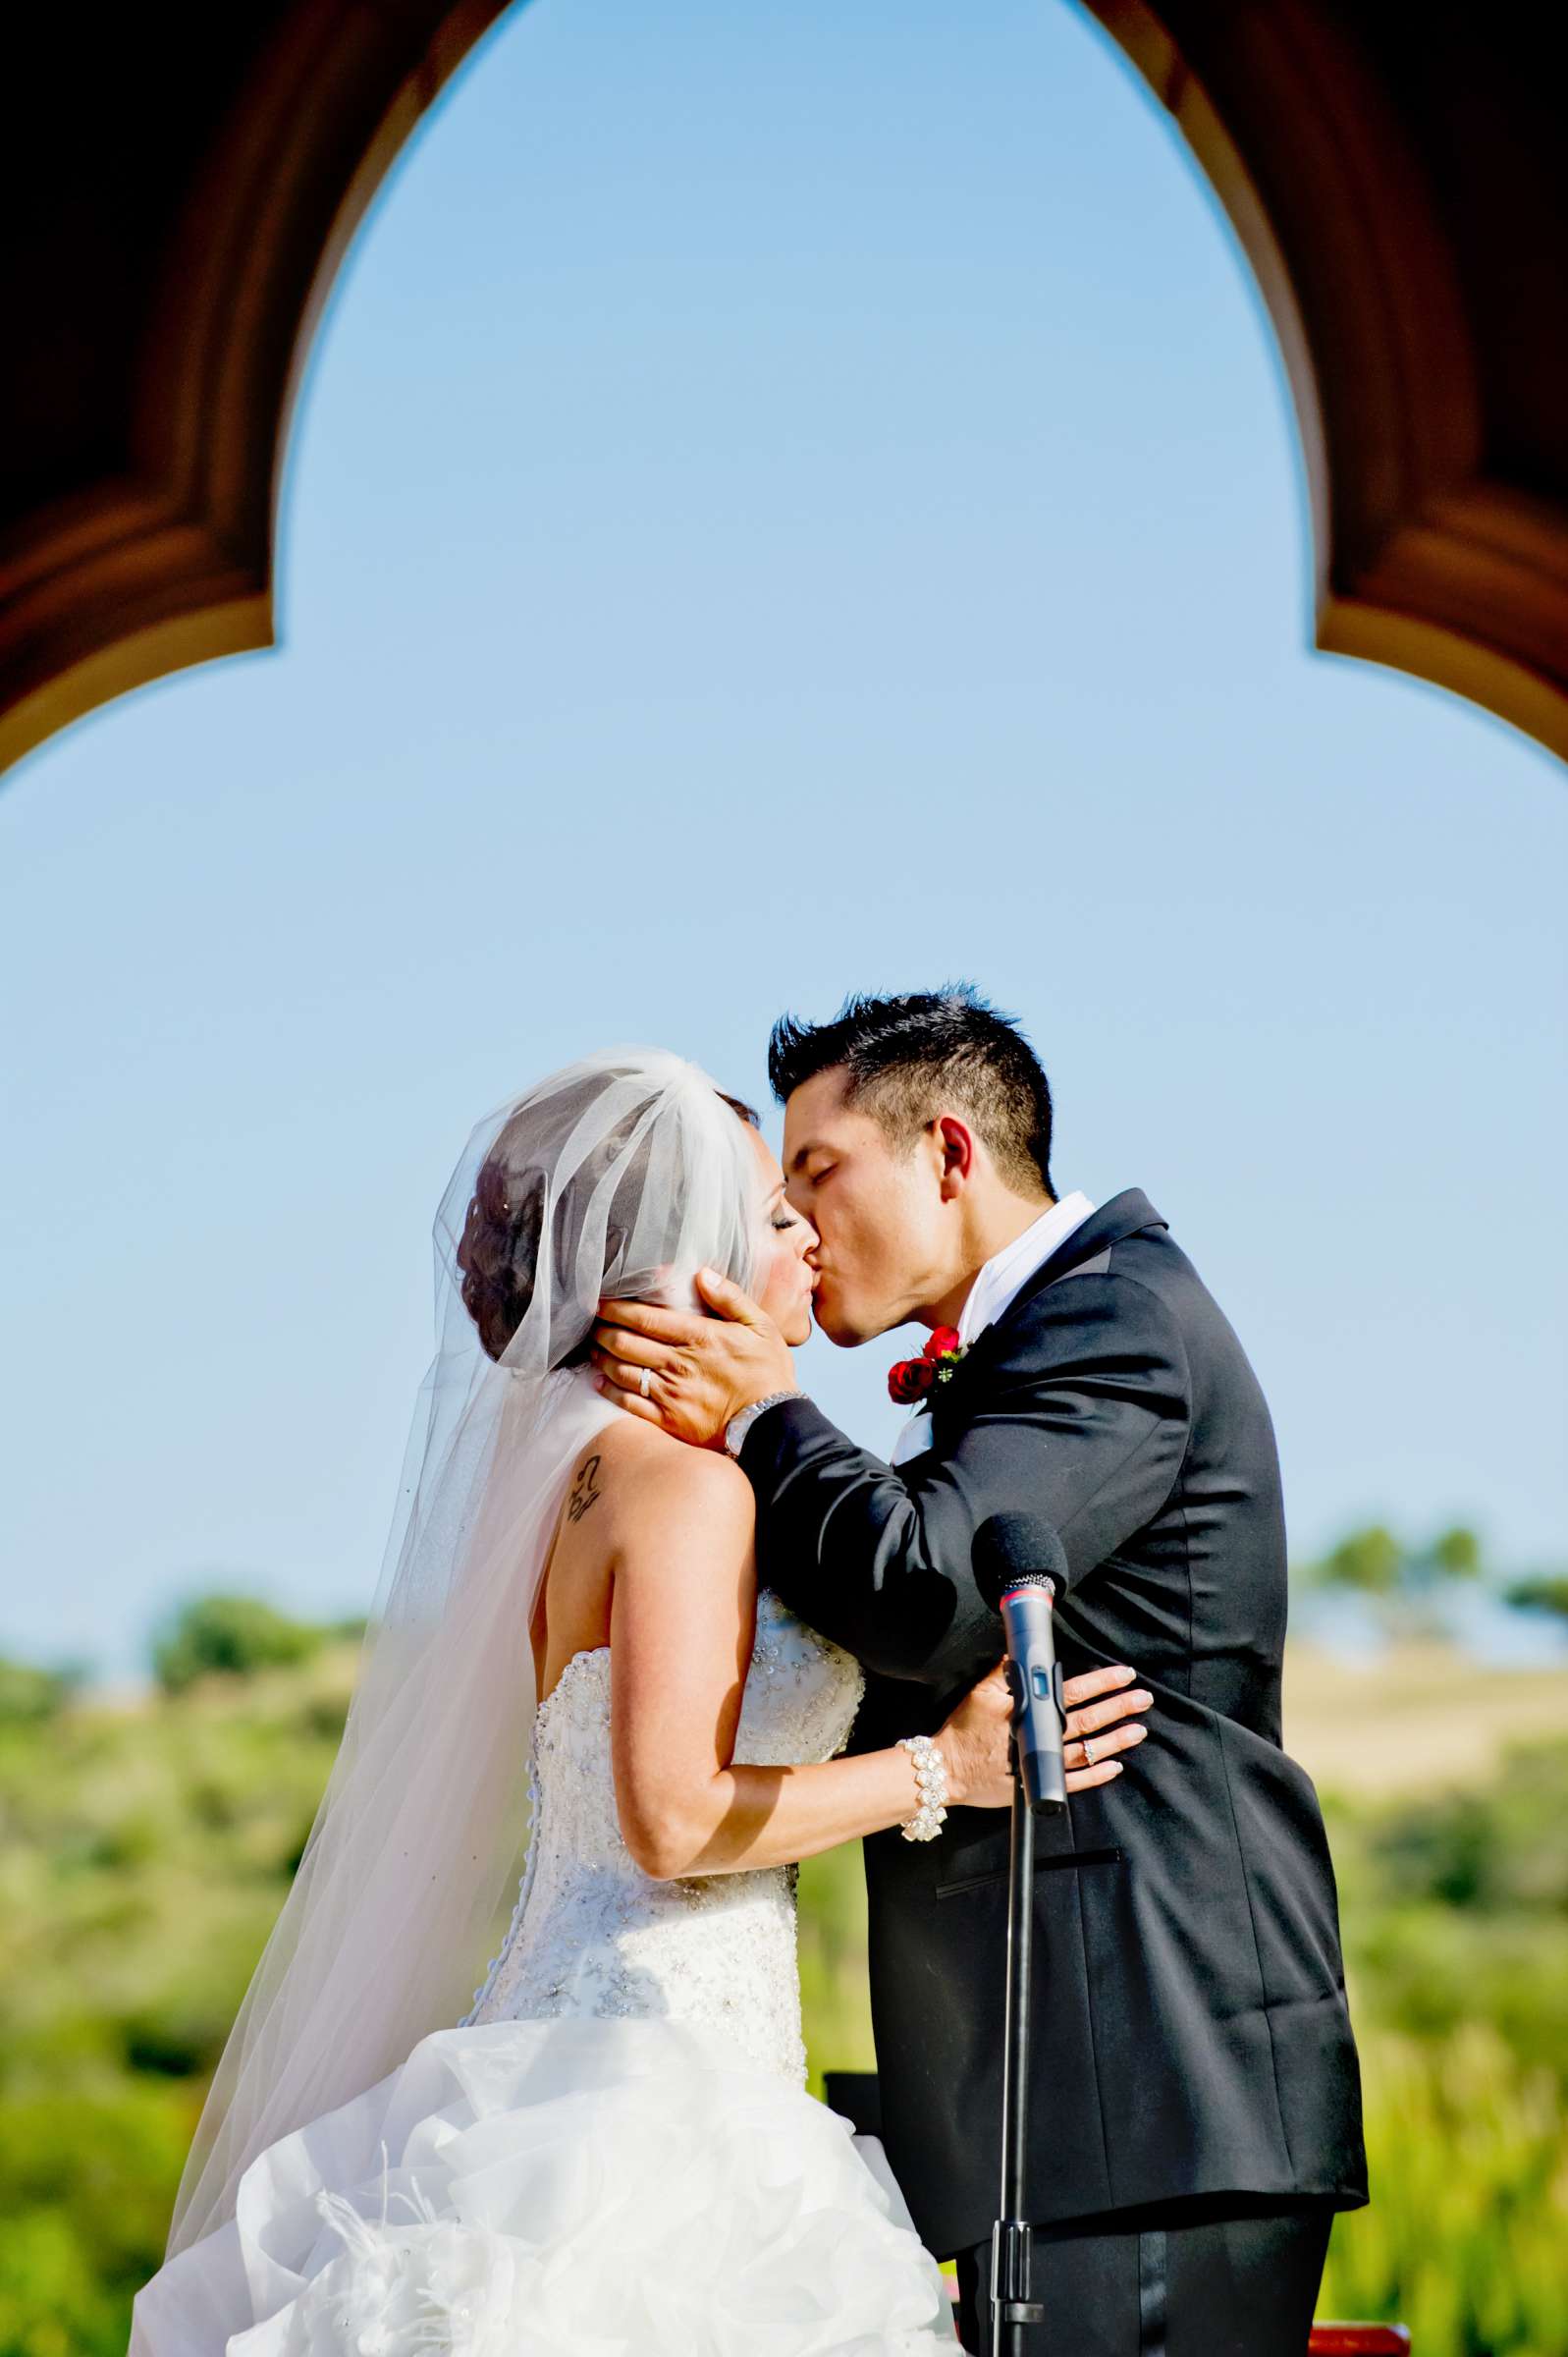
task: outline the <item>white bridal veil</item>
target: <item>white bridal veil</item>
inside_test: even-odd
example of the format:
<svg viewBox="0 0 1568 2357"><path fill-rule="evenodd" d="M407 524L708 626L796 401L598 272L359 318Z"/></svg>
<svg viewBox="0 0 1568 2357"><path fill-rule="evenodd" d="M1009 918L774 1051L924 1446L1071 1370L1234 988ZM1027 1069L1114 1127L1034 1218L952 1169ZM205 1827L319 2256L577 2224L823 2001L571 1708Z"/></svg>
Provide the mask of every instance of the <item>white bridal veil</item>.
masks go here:
<svg viewBox="0 0 1568 2357"><path fill-rule="evenodd" d="M172 2258L232 2217L243 2172L267 2146L380 2081L431 2031L458 2023L480 1974L487 1936L521 1863L526 1756L536 1697L529 1626L569 1469L588 1437L615 1413L571 1362L585 1343L601 1294L688 1301L694 1270L709 1264L749 1288L764 1225L761 1183L745 1127L700 1069L667 1052L613 1049L564 1069L499 1109L475 1128L443 1197L435 1226L437 1351L417 1399L396 1512L341 1749L293 1885L225 2047L179 2189L167 2252Z"/></svg>

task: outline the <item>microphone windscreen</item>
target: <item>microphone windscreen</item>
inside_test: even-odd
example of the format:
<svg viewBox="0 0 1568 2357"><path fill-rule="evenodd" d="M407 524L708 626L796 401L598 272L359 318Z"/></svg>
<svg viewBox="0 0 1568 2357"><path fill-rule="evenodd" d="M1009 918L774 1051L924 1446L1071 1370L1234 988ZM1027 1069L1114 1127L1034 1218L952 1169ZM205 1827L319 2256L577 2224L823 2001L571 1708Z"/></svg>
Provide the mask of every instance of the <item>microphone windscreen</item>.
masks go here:
<svg viewBox="0 0 1568 2357"><path fill-rule="evenodd" d="M976 1585L983 1599L995 1610L1000 1610L1000 1598L1008 1588L1029 1575L1048 1575L1061 1587L1067 1580L1067 1561L1057 1531L1040 1515L1023 1511L995 1513L980 1526L973 1543L972 1567Z"/></svg>

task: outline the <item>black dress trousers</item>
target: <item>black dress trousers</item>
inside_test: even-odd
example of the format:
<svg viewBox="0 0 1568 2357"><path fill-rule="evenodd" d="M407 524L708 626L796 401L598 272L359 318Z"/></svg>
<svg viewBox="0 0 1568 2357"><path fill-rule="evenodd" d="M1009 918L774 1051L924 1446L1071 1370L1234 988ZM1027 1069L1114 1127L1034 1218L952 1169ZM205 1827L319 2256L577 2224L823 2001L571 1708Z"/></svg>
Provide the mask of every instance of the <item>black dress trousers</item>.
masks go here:
<svg viewBox="0 0 1568 2357"><path fill-rule="evenodd" d="M1046 2322L1024 2330L1024 2347L1042 2357L1305 2357L1332 2220L1331 2204L1309 2200L1284 2209L1243 2208L1241 2215L1217 2216L1199 2206L1137 2218L1137 2214L1034 2229L1031 2253L1031 2295L1046 2309ZM960 2333L965 2349L990 2357L991 2248L989 2242L958 2257Z"/></svg>

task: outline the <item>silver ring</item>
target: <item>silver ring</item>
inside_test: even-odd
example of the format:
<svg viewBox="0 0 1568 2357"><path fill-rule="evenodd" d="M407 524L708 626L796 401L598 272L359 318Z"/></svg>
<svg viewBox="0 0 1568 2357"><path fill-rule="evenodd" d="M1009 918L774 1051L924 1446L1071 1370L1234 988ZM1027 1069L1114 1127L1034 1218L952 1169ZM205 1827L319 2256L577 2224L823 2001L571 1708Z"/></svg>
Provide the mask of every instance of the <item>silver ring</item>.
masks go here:
<svg viewBox="0 0 1568 2357"><path fill-rule="evenodd" d="M639 1389L641 1398L645 1400L650 1397L652 1370L646 1366L641 1369L639 1380Z"/></svg>
<svg viewBox="0 0 1568 2357"><path fill-rule="evenodd" d="M1084 1758L1085 1766L1091 1768L1095 1765L1092 1739L1086 1736L1080 1740Z"/></svg>

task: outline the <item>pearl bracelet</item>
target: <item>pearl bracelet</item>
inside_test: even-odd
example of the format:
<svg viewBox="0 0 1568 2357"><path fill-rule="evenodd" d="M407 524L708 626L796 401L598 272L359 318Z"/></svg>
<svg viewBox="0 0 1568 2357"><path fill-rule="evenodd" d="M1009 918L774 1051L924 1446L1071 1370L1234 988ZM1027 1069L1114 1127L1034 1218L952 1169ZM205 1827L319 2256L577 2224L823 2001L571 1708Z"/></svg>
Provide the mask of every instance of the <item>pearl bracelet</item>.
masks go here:
<svg viewBox="0 0 1568 2357"><path fill-rule="evenodd" d="M901 1827L902 1838L914 1841L925 1841L936 1837L946 1818L948 1786L946 1764L939 1748L931 1737L923 1734L900 1739L897 1747L905 1749L911 1756L920 1803L913 1818Z"/></svg>

